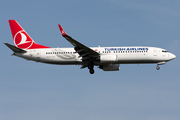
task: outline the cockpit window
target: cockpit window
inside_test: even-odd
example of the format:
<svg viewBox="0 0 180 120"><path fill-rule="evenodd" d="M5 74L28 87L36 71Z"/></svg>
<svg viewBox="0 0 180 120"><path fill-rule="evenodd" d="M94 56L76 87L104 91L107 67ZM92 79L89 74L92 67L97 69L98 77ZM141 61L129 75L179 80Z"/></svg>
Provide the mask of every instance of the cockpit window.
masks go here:
<svg viewBox="0 0 180 120"><path fill-rule="evenodd" d="M165 53L169 51L163 50L161 51Z"/></svg>

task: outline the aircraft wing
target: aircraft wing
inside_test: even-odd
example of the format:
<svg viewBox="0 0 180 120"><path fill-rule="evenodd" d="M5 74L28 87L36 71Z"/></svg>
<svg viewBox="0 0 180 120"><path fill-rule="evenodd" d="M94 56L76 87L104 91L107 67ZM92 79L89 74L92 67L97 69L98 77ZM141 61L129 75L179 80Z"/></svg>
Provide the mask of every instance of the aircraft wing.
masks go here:
<svg viewBox="0 0 180 120"><path fill-rule="evenodd" d="M86 46L72 38L73 37L68 36L61 26L62 25L58 25L61 32L62 36L66 39L73 45L75 50L80 56L78 57L82 57L82 60L86 60L91 58L98 57L100 54L97 52Z"/></svg>

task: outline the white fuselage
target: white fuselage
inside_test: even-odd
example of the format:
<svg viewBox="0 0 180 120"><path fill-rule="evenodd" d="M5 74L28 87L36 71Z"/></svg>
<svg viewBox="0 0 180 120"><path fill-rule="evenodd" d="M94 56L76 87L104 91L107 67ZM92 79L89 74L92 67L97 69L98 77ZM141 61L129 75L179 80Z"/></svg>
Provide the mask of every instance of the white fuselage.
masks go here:
<svg viewBox="0 0 180 120"><path fill-rule="evenodd" d="M155 47L142 47L137 46L133 47L91 47L91 49L99 53L100 53L100 55L99 60L93 62L96 65L115 64L134 64L153 63L164 63L171 60L175 58L175 56L164 49L159 48ZM40 62L52 64L67 65L74 65L78 64L85 65L89 63L84 61L83 61L81 56L73 49L75 48L47 48L45 49L31 49L26 51L28 52L24 53L15 53L15 55L26 59L35 61ZM103 60L106 59L105 61Z"/></svg>
<svg viewBox="0 0 180 120"><path fill-rule="evenodd" d="M38 44L36 43L18 23L16 20L9 20L9 23L13 38L15 46L11 45L12 44L4 43L4 44L11 49L14 53L14 55L23 58L27 60L31 60L44 63L62 65L82 65L81 69L82 68L86 68L86 66L89 70L90 74L94 74L94 66L97 66L105 71L118 71L120 67L119 68L120 64L136 64L153 63L157 63L157 65L156 69L158 70L160 69L159 65L165 64L166 62L171 60L175 58L176 56L163 49L155 47L145 47L141 46L127 47L92 47L90 48L74 39L68 35L67 34L61 26L62 25L58 24L61 34L64 38L74 46L73 48L52 48Z"/></svg>

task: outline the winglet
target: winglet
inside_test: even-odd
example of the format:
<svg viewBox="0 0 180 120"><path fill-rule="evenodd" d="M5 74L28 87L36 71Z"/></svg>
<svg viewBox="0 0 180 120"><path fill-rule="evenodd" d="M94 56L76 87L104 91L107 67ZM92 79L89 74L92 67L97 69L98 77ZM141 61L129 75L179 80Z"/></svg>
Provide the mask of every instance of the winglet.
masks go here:
<svg viewBox="0 0 180 120"><path fill-rule="evenodd" d="M64 30L61 26L62 25L58 24L60 31L63 37L68 36Z"/></svg>

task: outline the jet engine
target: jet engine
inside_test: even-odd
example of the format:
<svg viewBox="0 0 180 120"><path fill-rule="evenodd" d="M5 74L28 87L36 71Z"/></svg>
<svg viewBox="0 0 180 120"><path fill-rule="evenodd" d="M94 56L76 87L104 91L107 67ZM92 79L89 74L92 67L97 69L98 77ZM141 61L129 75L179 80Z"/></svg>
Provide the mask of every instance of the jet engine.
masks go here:
<svg viewBox="0 0 180 120"><path fill-rule="evenodd" d="M120 67L120 65L118 64L112 64L108 65L100 65L99 68L102 69L104 70L102 71L119 71Z"/></svg>

